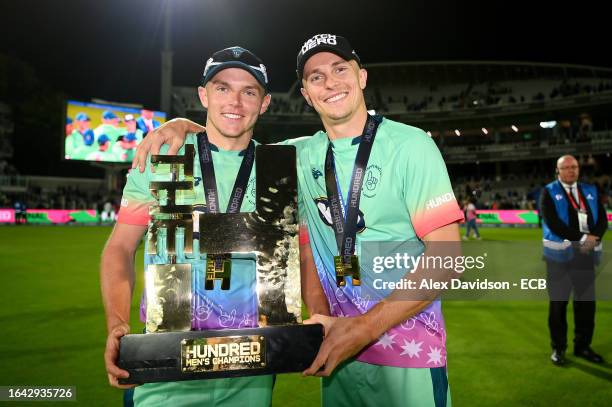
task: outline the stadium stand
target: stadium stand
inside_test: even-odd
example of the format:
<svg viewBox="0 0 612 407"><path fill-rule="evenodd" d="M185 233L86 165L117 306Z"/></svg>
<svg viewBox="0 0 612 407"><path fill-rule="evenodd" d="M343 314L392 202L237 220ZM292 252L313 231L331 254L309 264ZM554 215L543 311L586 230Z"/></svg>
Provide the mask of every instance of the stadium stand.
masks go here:
<svg viewBox="0 0 612 407"><path fill-rule="evenodd" d="M386 63L366 65L369 73L365 96L368 108L395 120L421 128L433 138L445 158L457 197L462 201L473 197L479 209L536 209L540 188L552 178L556 158L564 154L575 154L581 162L583 179L598 184L608 208L612 209L612 202L606 198L611 195L612 151L612 123L609 116L612 106L612 69L586 66L543 63L480 61L431 61L425 62ZM101 209L106 204L118 205L121 180L118 173L113 173L114 179L98 180L59 179L55 180L20 176L11 164L10 148L0 150L9 154L0 155L0 206L11 206L14 199L24 200L28 208L78 209L93 208ZM271 107L258 121L256 133L258 141L266 143L311 134L321 128L319 120L300 94L300 84L296 81L287 92L273 92ZM187 117L199 122L204 118L195 87L173 87L173 116ZM9 141L12 128L10 107L0 103L0 144Z"/></svg>
<svg viewBox="0 0 612 407"><path fill-rule="evenodd" d="M73 178L57 177L23 176L16 174L10 175L0 175L0 207L12 207L16 201L25 203L28 209L99 209L108 201L116 207L119 203L120 197L117 192L107 191L105 181L101 179Z"/></svg>

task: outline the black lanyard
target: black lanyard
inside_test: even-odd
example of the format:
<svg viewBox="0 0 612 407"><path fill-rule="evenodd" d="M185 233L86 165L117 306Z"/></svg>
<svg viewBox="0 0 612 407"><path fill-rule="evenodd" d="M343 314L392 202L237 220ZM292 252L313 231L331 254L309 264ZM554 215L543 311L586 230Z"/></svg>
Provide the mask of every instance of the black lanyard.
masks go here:
<svg viewBox="0 0 612 407"><path fill-rule="evenodd" d="M203 181L203 185L206 203L205 211L208 213L220 213L218 193L210 143L205 132L197 133L197 139L200 165ZM255 146L253 141L251 140L246 150L233 187L226 213L238 213L245 195L251 171L254 163L255 151Z"/></svg>
<svg viewBox="0 0 612 407"><path fill-rule="evenodd" d="M382 120L382 116L374 116L368 115L356 157L351 179L345 218L343 214L340 190L337 181L333 151L331 141L328 146L325 163L325 179L332 220L332 225L335 233L339 254L343 257L343 264L350 264L350 257L354 254L360 198L363 184L363 180L374 141L377 129Z"/></svg>
<svg viewBox="0 0 612 407"><path fill-rule="evenodd" d="M197 135L198 148L200 165L202 175L206 204L204 211L208 213L220 213L219 200L211 148L206 132L202 132ZM251 140L244 154L230 197L226 213L236 213L240 210L254 162L255 154L255 146L253 141ZM231 254L207 254L205 274L205 290L214 290L214 280L221 280L221 290L230 290L231 268Z"/></svg>

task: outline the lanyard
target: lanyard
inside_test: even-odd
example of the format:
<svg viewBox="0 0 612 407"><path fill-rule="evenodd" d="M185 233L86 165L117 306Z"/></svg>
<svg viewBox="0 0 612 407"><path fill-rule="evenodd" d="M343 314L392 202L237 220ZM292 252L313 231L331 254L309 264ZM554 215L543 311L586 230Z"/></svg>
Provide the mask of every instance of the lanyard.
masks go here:
<svg viewBox="0 0 612 407"><path fill-rule="evenodd" d="M576 190L579 198L580 204L580 206L576 201L574 196L570 193L568 193L562 185L563 190L565 191L569 201L574 209L574 210L578 211L579 208L580 210L581 211L586 212L586 206L577 184L576 185Z"/></svg>
<svg viewBox="0 0 612 407"><path fill-rule="evenodd" d="M355 250L355 245L360 197L365 173L378 126L383 119L379 116L368 116L357 153L351 179L346 209L344 209L336 172L332 144L328 144L325 163L325 175L326 187L332 219L332 226L334 230L339 253L343 258L343 263L348 264Z"/></svg>
<svg viewBox="0 0 612 407"><path fill-rule="evenodd" d="M219 213L219 200L211 148L206 132L202 132L197 135L199 157L206 203L205 212L210 213ZM235 213L239 212L246 190L251 171L254 163L255 153L255 147L253 141L250 141L243 158L232 190L226 213ZM221 280L221 290L230 290L231 268L231 254L218 254L212 255L208 254L206 262L205 279L205 290L214 290L214 280Z"/></svg>
<svg viewBox="0 0 612 407"><path fill-rule="evenodd" d="M219 200L211 149L209 140L205 132L202 132L197 135L199 157L206 203L205 211L208 213L220 213ZM249 178L254 162L255 145L251 140L246 150L233 187L226 213L235 213L239 212L246 191Z"/></svg>

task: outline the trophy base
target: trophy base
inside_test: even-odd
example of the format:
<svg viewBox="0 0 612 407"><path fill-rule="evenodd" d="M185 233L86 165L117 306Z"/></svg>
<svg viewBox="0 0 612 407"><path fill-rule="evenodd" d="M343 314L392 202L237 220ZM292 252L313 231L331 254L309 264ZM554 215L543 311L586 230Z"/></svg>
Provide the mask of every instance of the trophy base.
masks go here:
<svg viewBox="0 0 612 407"><path fill-rule="evenodd" d="M323 339L323 326L319 324L311 325L288 325L257 328L137 334L127 335L121 338L119 356L117 365L131 374L128 379L119 379L119 384L138 384L158 382L223 378L296 372L302 371L309 367L315 358Z"/></svg>

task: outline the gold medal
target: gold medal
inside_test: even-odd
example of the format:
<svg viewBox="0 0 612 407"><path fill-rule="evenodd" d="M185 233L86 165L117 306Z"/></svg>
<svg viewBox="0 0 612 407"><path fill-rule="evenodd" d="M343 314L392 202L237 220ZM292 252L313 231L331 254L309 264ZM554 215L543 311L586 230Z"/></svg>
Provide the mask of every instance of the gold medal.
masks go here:
<svg viewBox="0 0 612 407"><path fill-rule="evenodd" d="M346 285L345 276L352 276L352 283L355 287L360 285L360 268L359 263L358 256L354 255L349 256L334 256L334 262L336 277L336 282L338 287L344 286Z"/></svg>

